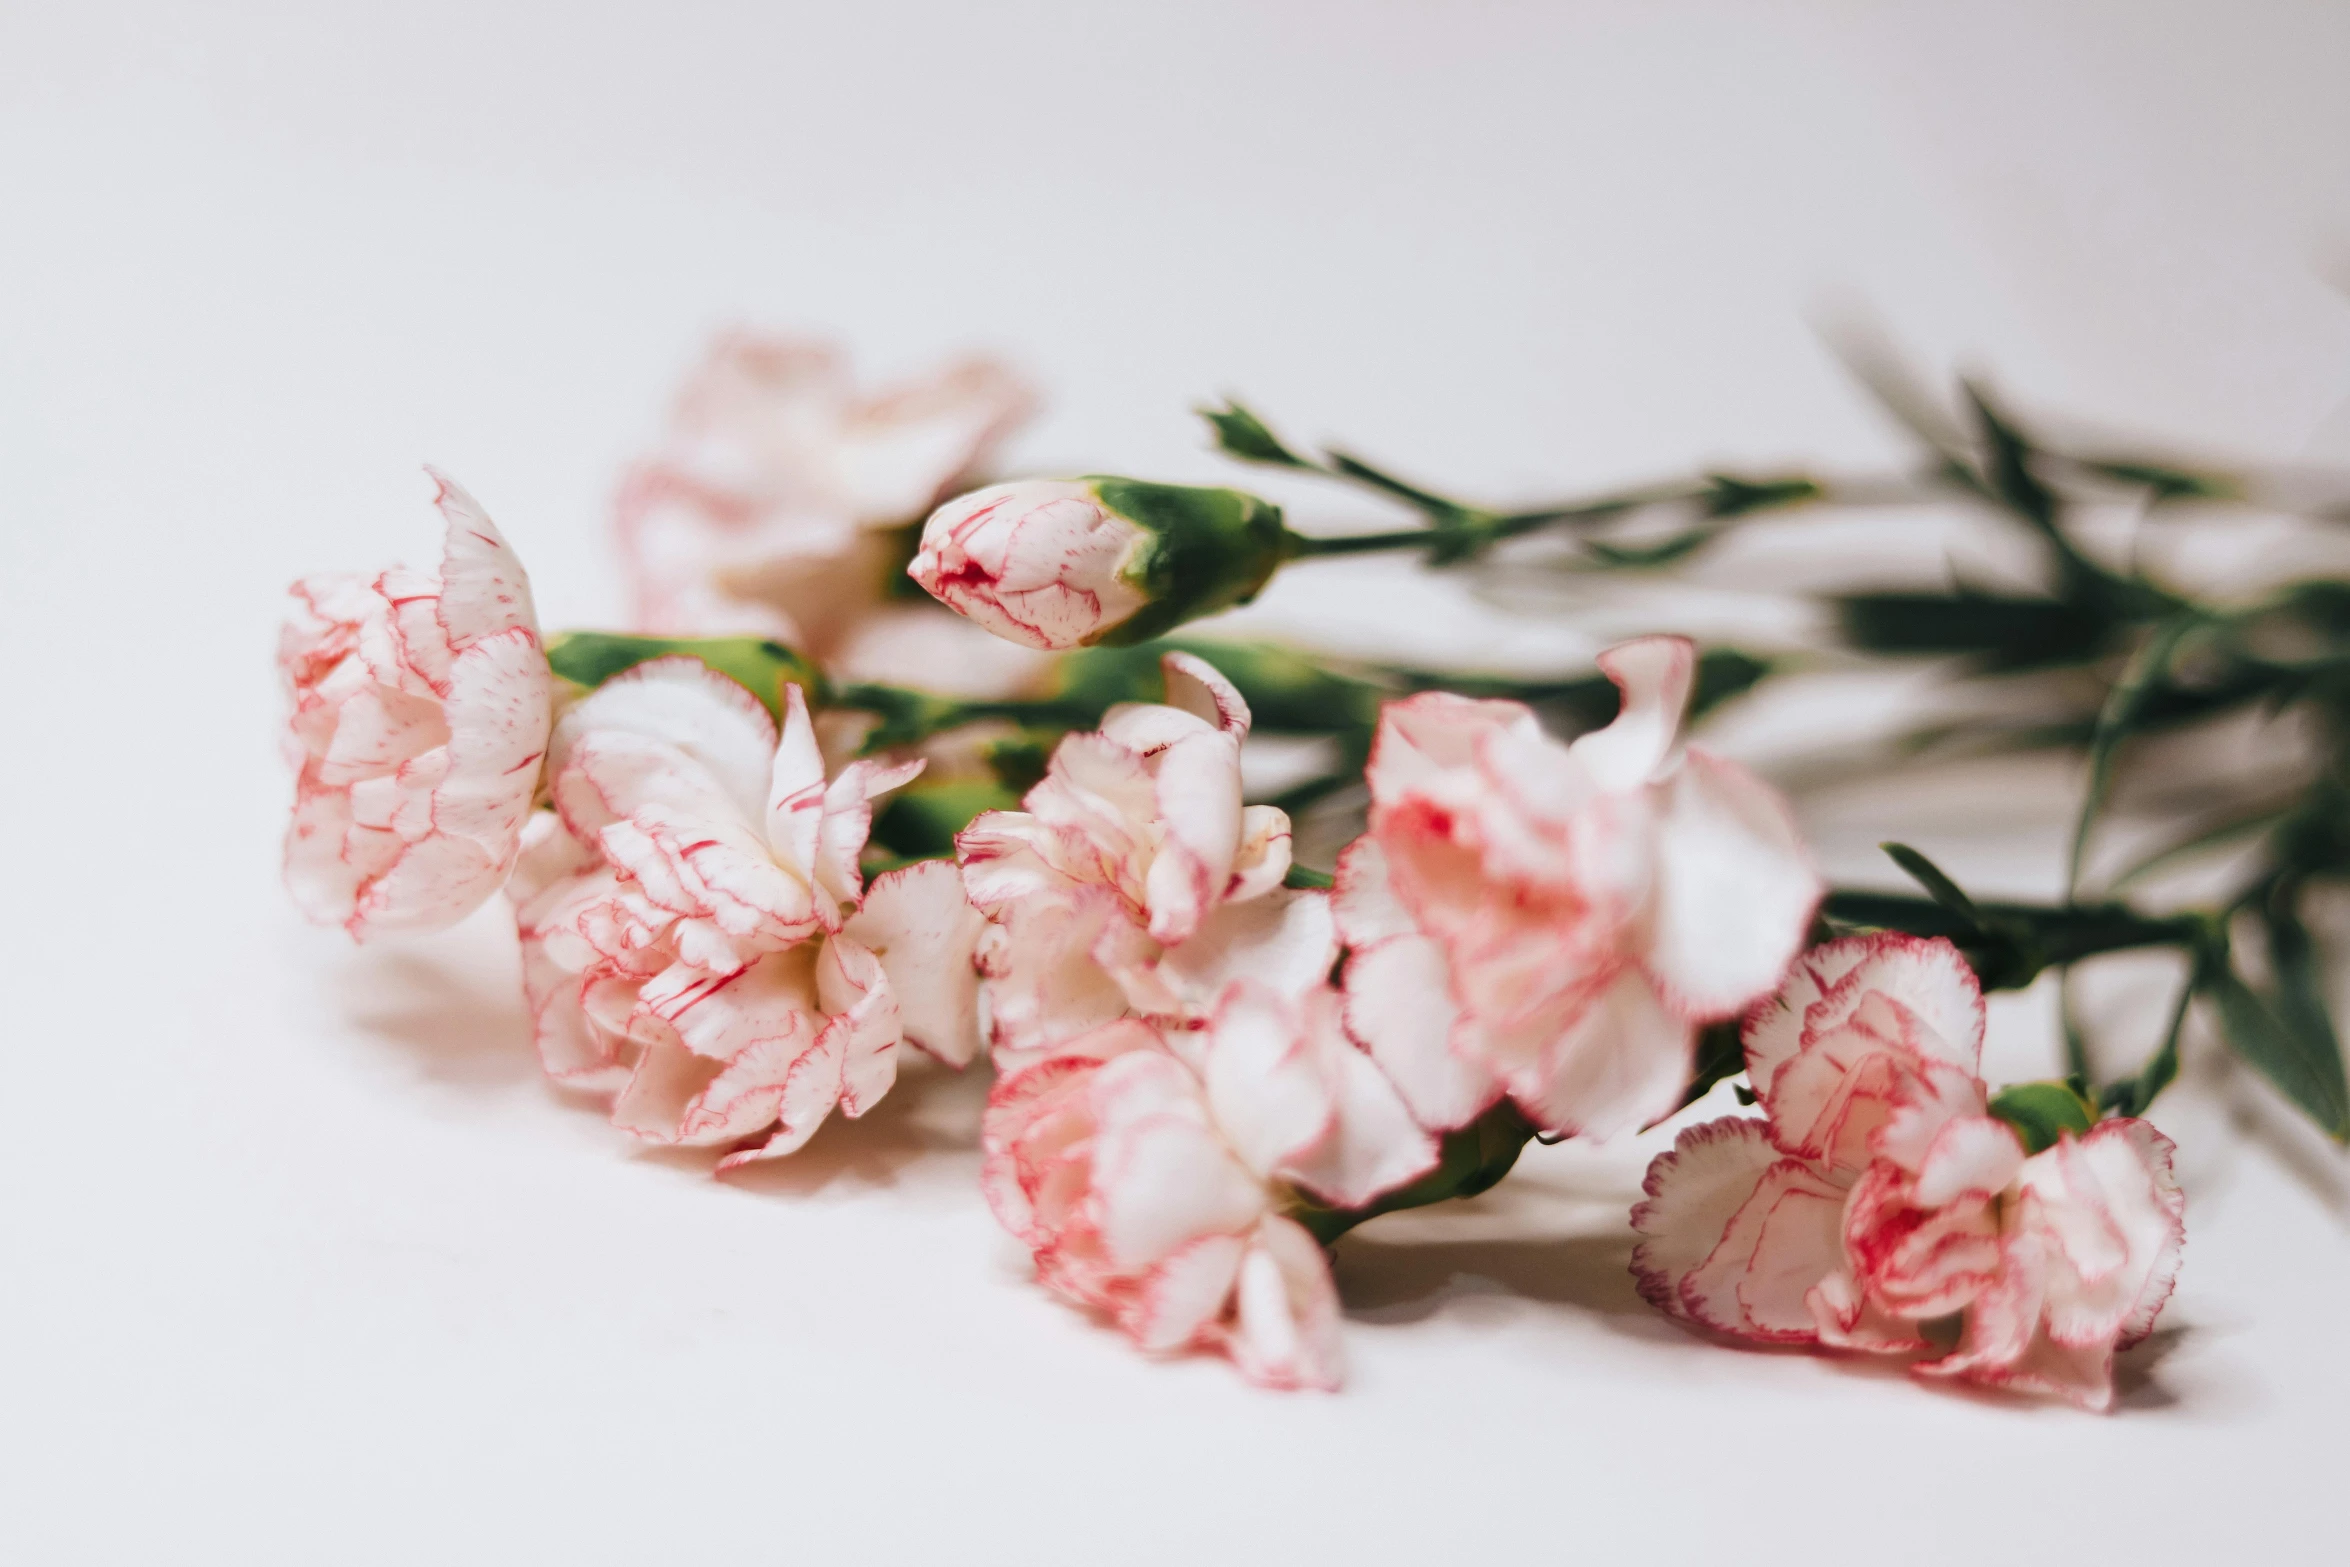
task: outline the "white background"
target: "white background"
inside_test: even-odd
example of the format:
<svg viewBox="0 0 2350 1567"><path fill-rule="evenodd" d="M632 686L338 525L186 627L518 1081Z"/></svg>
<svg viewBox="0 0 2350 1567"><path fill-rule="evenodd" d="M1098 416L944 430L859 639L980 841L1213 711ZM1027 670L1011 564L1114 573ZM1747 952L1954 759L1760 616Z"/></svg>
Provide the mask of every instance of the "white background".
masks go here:
<svg viewBox="0 0 2350 1567"><path fill-rule="evenodd" d="M1340 1248L1352 1385L1337 1398L1262 1395L1212 1360L1154 1365L1037 1292L973 1189L972 1084L914 1086L766 1177L716 1185L697 1160L643 1156L536 1076L500 910L447 935L359 950L295 921L273 879L283 804L269 649L285 580L431 552L424 459L460 475L524 552L550 626L609 619L621 603L606 500L705 332L734 320L836 332L880 375L978 345L1017 355L1054 399L1016 455L1033 467L1213 473L1185 408L1221 390L1464 489L1506 498L1571 492L1724 462L1879 462L1897 450L1805 324L1822 302L1864 300L1930 363L1990 365L2019 402L2275 460L2350 458L2350 95L2350 11L2323 4L1436 4L63 6L0 4L0 843L0 1111L0 1556L11 1562L970 1562L2338 1560L2350 1397L2343 1166L2309 1138L2258 1151L2275 1104L2204 1064L2159 1118L2181 1137L2193 1204L2185 1284L2109 1419L1924 1390L1882 1370L1702 1345L1646 1313L1625 1279L1622 1216L1648 1148L1538 1151L1493 1201L1380 1224ZM1905 829L1986 877L2045 881L1975 796L1813 823L1828 845ZM1315 599L1301 572L1263 615L1530 660L1553 632ZM2039 996L2002 1005L1993 1055L2039 1068Z"/></svg>

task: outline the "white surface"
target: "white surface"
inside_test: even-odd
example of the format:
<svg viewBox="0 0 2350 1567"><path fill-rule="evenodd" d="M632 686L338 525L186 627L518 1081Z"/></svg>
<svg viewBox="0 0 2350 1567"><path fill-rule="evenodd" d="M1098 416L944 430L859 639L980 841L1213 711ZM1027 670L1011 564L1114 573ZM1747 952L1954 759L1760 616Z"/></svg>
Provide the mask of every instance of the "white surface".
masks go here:
<svg viewBox="0 0 2350 1567"><path fill-rule="evenodd" d="M499 910L443 937L356 951L295 921L273 882L282 802L268 656L284 580L430 550L421 459L460 474L526 554L549 624L593 623L620 601L601 526L609 486L707 327L735 319L838 330L881 370L977 342L1017 352L1055 397L1020 456L1033 464L1208 474L1186 405L1231 388L1290 424L1499 497L1577 490L1722 460L1868 462L1892 450L1802 325L1822 289L1862 294L1928 357L1991 364L2021 400L2272 456L2350 457L2350 314L2322 278L2350 242L2350 13L2317 5L1575 5L765 6L35 7L0 8L0 430L8 1131L0 1140L0 1557L12 1562L1242 1562L1493 1560L2336 1560L2349 1379L2341 1164L2302 1141L2287 1164L2229 1133L2268 1101L2202 1084L2171 1108L2194 1204L2184 1287L2110 1420L1927 1392L1874 1370L1704 1346L1644 1312L1623 1275L1622 1213L1643 1153L1545 1152L1477 1211L1379 1224L1340 1249L1353 1383L1337 1398L1264 1396L1213 1361L1154 1365L1035 1291L973 1190L969 1087L902 1095L753 1185L640 1154L536 1078ZM1531 659L1557 638L1460 616L1409 634ZM2046 1047L2037 996L2001 1009L2010 1058ZM1960 820L1930 844L1962 855L2000 823Z"/></svg>

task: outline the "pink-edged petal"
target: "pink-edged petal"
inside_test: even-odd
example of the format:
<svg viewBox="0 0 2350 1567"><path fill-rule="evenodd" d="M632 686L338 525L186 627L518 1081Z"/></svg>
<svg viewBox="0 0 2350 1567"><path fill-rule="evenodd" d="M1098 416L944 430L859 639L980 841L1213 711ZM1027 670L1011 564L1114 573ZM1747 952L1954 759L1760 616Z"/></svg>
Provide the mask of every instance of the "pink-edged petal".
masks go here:
<svg viewBox="0 0 2350 1567"><path fill-rule="evenodd" d="M757 1040L736 1056L680 1114L675 1141L702 1146L731 1142L762 1131L775 1124L793 1076L808 1067L817 1077L825 1077L833 1064L820 1059L819 1038L811 1018L796 1017L790 1032Z"/></svg>
<svg viewBox="0 0 2350 1567"><path fill-rule="evenodd" d="M1845 1190L1798 1160L1784 1159L1764 1170L1751 1195L1732 1216L1715 1248L1680 1282L1680 1301L1689 1318L1723 1333L1767 1343L1797 1343L1813 1341L1818 1330L1805 1297L1842 1264L1840 1226Z"/></svg>
<svg viewBox="0 0 2350 1567"><path fill-rule="evenodd" d="M818 1035L814 1046L797 1057L786 1072L773 1108L777 1129L763 1144L731 1153L717 1165L721 1172L750 1162L786 1156L804 1146L841 1099L844 1034L835 1024L828 1024Z"/></svg>
<svg viewBox="0 0 2350 1567"><path fill-rule="evenodd" d="M1163 834L1145 879L1150 933L1159 941L1172 944L1187 940L1230 882L1240 842L1241 808L1237 745L1226 736L1210 734L1178 742L1158 754L1154 779L1154 817Z"/></svg>
<svg viewBox="0 0 2350 1567"><path fill-rule="evenodd" d="M766 838L777 859L813 886L817 872L826 788L824 764L801 687L794 683L786 685L786 711L781 738L773 756L766 798Z"/></svg>
<svg viewBox="0 0 2350 1567"><path fill-rule="evenodd" d="M1357 1208L1429 1171L1439 1159L1438 1141L1419 1125L1396 1088L1377 1064L1348 1038L1341 1023L1339 998L1326 988L1305 998L1299 1009L1335 1111L1319 1140L1285 1158L1278 1173L1324 1202L1337 1207Z"/></svg>
<svg viewBox="0 0 2350 1567"><path fill-rule="evenodd" d="M2170 1144L2142 1121L2118 1120L2100 1124L2079 1140L2068 1137L2027 1161L2019 1180L2024 1223L2046 1237L2053 1266L2048 1291L2046 1332L2059 1343L2076 1347L2143 1337L2172 1287L2183 1243L2183 1200L2170 1169Z"/></svg>
<svg viewBox="0 0 2350 1567"><path fill-rule="evenodd" d="M1450 979L1442 950L1430 939L1414 935L1387 939L1350 953L1344 973L1344 1014L1348 1029L1392 1082L1421 1125L1440 1132L1467 1125L1500 1098L1504 1088L1500 1078L1453 1046L1452 1041L1463 1024L1449 991Z"/></svg>
<svg viewBox="0 0 2350 1567"><path fill-rule="evenodd" d="M2025 1162L2025 1153L2011 1126L1989 1116L1966 1116L1946 1122L1929 1145L1917 1171L1912 1199L1921 1207L1938 1208L1968 1197L1984 1201L2008 1188Z"/></svg>
<svg viewBox="0 0 2350 1567"><path fill-rule="evenodd" d="M680 1126L688 1110L724 1069L724 1064L695 1054L674 1043L654 1042L642 1047L630 1079L617 1095L611 1113L612 1124L635 1137L660 1145L678 1142Z"/></svg>
<svg viewBox="0 0 2350 1567"><path fill-rule="evenodd" d="M1790 815L1777 793L1734 764L1692 750L1667 785L1657 829L1654 903L1645 961L1677 1008L1700 1020L1731 1016L1776 987L1803 942L1823 887Z"/></svg>
<svg viewBox="0 0 2350 1567"><path fill-rule="evenodd" d="M1946 941L1891 932L1838 939L1807 951L1793 964L1778 994L1754 1007L1745 1020L1743 1038L1756 1092L1768 1095L1772 1079L1813 1040L1845 1021L1860 998L1873 991L1897 1001L1923 1026L1912 1036L1919 1048L1972 1075L1978 1067L1985 1015L1979 982L1962 955Z"/></svg>
<svg viewBox="0 0 2350 1567"><path fill-rule="evenodd" d="M1603 1138L1643 1127L1675 1109L1691 1073L1695 1029L1665 1006L1644 973L1628 966L1546 1047L1538 1062L1505 1075L1510 1093L1546 1129Z"/></svg>
<svg viewBox="0 0 2350 1567"><path fill-rule="evenodd" d="M893 765L867 760L852 762L826 788L814 868L816 881L835 906L857 903L864 889L859 859L869 835L873 813L871 800L918 777L928 765L923 758Z"/></svg>
<svg viewBox="0 0 2350 1567"><path fill-rule="evenodd" d="M1177 651L1165 654L1161 662L1166 704L1197 716L1236 742L1245 738L1251 729L1251 711L1238 689L1207 660L1191 653Z"/></svg>
<svg viewBox="0 0 2350 1567"><path fill-rule="evenodd" d="M1338 1109L1335 1090L1310 1029L1306 1009L1272 990L1242 982L1229 987L1219 999L1209 1028L1204 1075L1210 1111L1223 1138L1260 1177L1269 1177L1288 1161L1318 1144L1330 1130Z"/></svg>
<svg viewBox="0 0 2350 1567"><path fill-rule="evenodd" d="M1199 1237L1177 1248L1148 1273L1128 1308L1121 1315L1122 1324L1144 1350L1156 1352L1174 1351L1210 1341L1231 1297L1249 1243L1244 1236L1216 1234Z"/></svg>
<svg viewBox="0 0 2350 1567"><path fill-rule="evenodd" d="M952 861L921 861L875 878L859 913L848 922L844 932L875 952L896 998L906 1040L950 1066L962 1067L975 1056L980 1042L975 952L986 922L965 896L961 876Z"/></svg>
<svg viewBox="0 0 2350 1567"><path fill-rule="evenodd" d="M863 1114L895 1084L897 1047L902 1035L898 1003L878 958L860 942L844 934L826 940L816 965L818 996L829 1017L825 1025L826 1036L839 1035L829 1045L841 1058L841 1112L852 1118Z"/></svg>
<svg viewBox="0 0 2350 1567"><path fill-rule="evenodd" d="M1688 639L1676 636L1649 636L1617 644L1598 655L1597 664L1622 696L1619 713L1609 725L1575 741L1570 752L1599 789L1610 791L1628 790L1646 782L1663 767L1675 744L1691 690L1695 665L1694 646Z"/></svg>
<svg viewBox="0 0 2350 1567"><path fill-rule="evenodd" d="M1235 856L1231 880L1223 893L1227 901L1238 902L1258 898L1280 889L1292 865L1292 823L1287 813L1271 805L1246 806L1241 814L1239 847Z"/></svg>
<svg viewBox="0 0 2350 1567"><path fill-rule="evenodd" d="M1517 702L1473 699L1443 692L1427 692L1383 707L1366 778L1376 811L1440 780L1446 771L1474 764L1479 743L1489 734L1506 728L1537 736L1541 730L1530 709Z"/></svg>
<svg viewBox="0 0 2350 1567"><path fill-rule="evenodd" d="M1337 1296L1323 1252L1304 1229L1288 1219L1270 1216L1257 1228L1239 1272L1236 1290L1237 1308L1228 1346L1235 1363L1248 1380L1269 1388L1335 1391L1344 1377Z"/></svg>
<svg viewBox="0 0 2350 1567"><path fill-rule="evenodd" d="M1391 938L1420 935L1419 926L1395 894L1390 880L1385 852L1376 838L1364 835L1348 846L1338 858L1332 898L1334 916L1342 939L1349 947L1365 947Z"/></svg>
<svg viewBox="0 0 2350 1567"><path fill-rule="evenodd" d="M1135 945L1126 962L1105 962L1138 1012L1189 1017L1204 1016L1218 995L1234 982L1247 981L1292 996L1322 986L1339 956L1327 894L1312 890L1282 889L1249 902L1220 904L1209 913L1189 940L1162 951L1153 943Z"/></svg>
<svg viewBox="0 0 2350 1567"><path fill-rule="evenodd" d="M450 648L461 649L480 638L512 630L525 631L536 641L537 624L528 579L518 558L477 501L445 474L429 467L425 470L436 486L435 503L446 521L438 612Z"/></svg>
<svg viewBox="0 0 2350 1567"><path fill-rule="evenodd" d="M1631 1210L1630 1225L1643 1238L1635 1248L1630 1266L1643 1299L1671 1316L1689 1317L1681 1295L1682 1285L1722 1244L1731 1221L1754 1194L1764 1174L1780 1161L1761 1119L1729 1117L1684 1128L1671 1149L1653 1159L1644 1182L1645 1199Z"/></svg>
<svg viewBox="0 0 2350 1567"><path fill-rule="evenodd" d="M600 732L618 732L671 747L706 770L724 798L746 819L755 820L765 799L778 733L765 707L745 688L694 658L674 655L646 661L616 676L567 708L555 726L547 766L552 777L566 768L572 748L584 737ZM584 836L592 834L591 826L573 828Z"/></svg>
<svg viewBox="0 0 2350 1567"><path fill-rule="evenodd" d="M1123 1268L1148 1267L1200 1234L1241 1232L1265 1212L1268 1199L1264 1188L1208 1125L1196 1081L1174 1057L1136 1051L1113 1058L1094 1075L1092 1097L1100 1130L1093 1171L1099 1233L1110 1256Z"/></svg>

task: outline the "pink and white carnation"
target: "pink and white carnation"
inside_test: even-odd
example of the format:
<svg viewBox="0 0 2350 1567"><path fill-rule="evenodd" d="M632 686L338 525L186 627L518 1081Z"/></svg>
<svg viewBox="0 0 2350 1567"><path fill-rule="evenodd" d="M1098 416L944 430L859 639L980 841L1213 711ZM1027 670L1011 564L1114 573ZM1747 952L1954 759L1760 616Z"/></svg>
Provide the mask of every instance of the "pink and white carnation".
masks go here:
<svg viewBox="0 0 2350 1567"><path fill-rule="evenodd" d="M954 655L929 672L934 690L1029 672L1032 660L918 606L887 603L904 557L891 537L990 466L1005 440L1032 415L1036 399L1027 384L997 362L973 358L875 396L859 393L839 352L821 342L733 333L720 337L684 385L663 447L626 476L616 511L620 541L636 589L638 629L668 635L750 634L777 637L815 658L857 666L860 678L897 678L865 666L910 634L931 648L951 637Z"/></svg>
<svg viewBox="0 0 2350 1567"><path fill-rule="evenodd" d="M539 817L512 886L536 1040L547 1072L565 1083L613 1092L613 1123L649 1143L734 1147L719 1168L794 1152L834 1108L860 1115L894 1084L901 1041L959 1067L978 1049L973 948L981 925L950 862L919 862L864 883L859 864L875 798L921 769L855 761L828 782L802 693L792 685L781 735L764 707L740 686L688 657L655 659L612 679L569 709L555 728L550 766L556 812Z"/></svg>
<svg viewBox="0 0 2350 1567"><path fill-rule="evenodd" d="M1912 1365L1916 1374L2059 1396L2093 1410L2111 1405L2114 1354L2149 1334L2174 1282L2184 1238L2184 1200L2171 1169L2172 1144L2142 1119L2108 1119L2030 1155L2012 1126L1992 1115L1978 1066L1985 1016L1975 975L1948 942L1887 934L1838 940L1804 955L1778 996L1755 1010L1744 1025L1748 1067L1766 1117L1722 1119L1687 1129L1652 1166L1632 1224L1644 1236L1632 1263L1644 1297L1670 1314L1737 1339L1919 1356L1937 1348L1938 1324L1958 1320L1956 1344Z"/></svg>
<svg viewBox="0 0 2350 1567"><path fill-rule="evenodd" d="M1546 736L1525 705L1428 692L1384 709L1369 770L1369 830L1339 861L1336 910L1349 955L1344 979L1349 1021L1426 1125L1439 1131L1465 1125L1505 1094L1545 1130L1605 1136L1646 1125L1675 1108L1689 1078L1698 1028L1738 1013L1774 986L1800 947L1822 888L1782 799L1740 766L1677 743L1695 666L1691 644L1679 637L1650 637L1612 647L1598 662L1623 695L1617 719L1567 745Z"/></svg>
<svg viewBox="0 0 2350 1567"><path fill-rule="evenodd" d="M983 1185L998 1219L1033 1252L1040 1281L1069 1300L1104 1312L1146 1351L1204 1349L1227 1353L1251 1381L1276 1388L1336 1388L1341 1372L1337 1299L1322 1248L1293 1215L1308 1206L1356 1208L1428 1171L1439 1152L1378 1068L1343 1032L1336 995L1325 987L1296 998L1244 979L1225 987L1201 1030L1163 1030L1131 1017L1105 1024L1046 1053L997 1082L983 1119Z"/></svg>
<svg viewBox="0 0 2350 1567"><path fill-rule="evenodd" d="M958 836L957 849L969 898L989 922L978 950L998 1063L1011 1065L1130 1013L1178 1025L1199 1021L1229 982L1246 977L1293 996L1323 984L1338 954L1327 894L1283 887L1290 864L1290 822L1277 807L1243 805L1239 754L1251 724L1248 707L1227 679L1197 656L1173 652L1163 660L1165 704L1121 704L1105 714L1099 731L1065 737L1020 812L984 812Z"/></svg>
<svg viewBox="0 0 2350 1567"><path fill-rule="evenodd" d="M287 753L297 772L296 801L284 848L285 881L304 915L362 938L384 930L429 930L451 925L496 893L514 864L539 781L551 723L552 687L523 566L477 502L445 476L432 473L445 528L442 564L436 574L396 568L373 577L343 574L306 577L290 590L298 603L282 630L277 661L290 701Z"/></svg>

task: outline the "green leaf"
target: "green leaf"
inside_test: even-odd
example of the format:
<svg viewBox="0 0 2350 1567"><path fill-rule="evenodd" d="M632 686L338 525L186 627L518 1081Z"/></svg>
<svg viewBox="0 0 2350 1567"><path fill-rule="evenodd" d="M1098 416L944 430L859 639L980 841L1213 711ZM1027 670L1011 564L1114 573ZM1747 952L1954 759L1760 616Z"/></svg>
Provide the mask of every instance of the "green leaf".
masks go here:
<svg viewBox="0 0 2350 1567"><path fill-rule="evenodd" d="M592 690L619 674L658 657L691 656L752 692L780 722L785 708L784 685L798 684L812 701L822 702L829 696L823 678L814 665L780 642L750 637L702 638L669 638L568 631L554 636L545 645L550 668L558 677Z"/></svg>
<svg viewBox="0 0 2350 1567"><path fill-rule="evenodd" d="M2338 1043L2301 1031L2272 1003L2248 986L2229 967L2221 967L2207 980L2207 992L2216 1003L2226 1037L2235 1051L2264 1074L2282 1093L2335 1141L2350 1141L2350 1092L2345 1091L2344 1073Z"/></svg>
<svg viewBox="0 0 2350 1567"><path fill-rule="evenodd" d="M1244 461L1313 470L1317 465L1287 448L1258 416L1237 402L1228 399L1222 409L1204 408L1197 410L1211 427L1217 446L1227 454Z"/></svg>
<svg viewBox="0 0 2350 1567"><path fill-rule="evenodd" d="M2305 1049L2314 1093L2308 1100L2298 1100L2336 1140L2350 1140L2350 1085L2346 1085L2342 1048L2325 995L2325 978L2314 941L2295 907L2298 889L2288 885L2273 895L2267 914L2270 958L2275 980L2275 1009Z"/></svg>
<svg viewBox="0 0 2350 1567"><path fill-rule="evenodd" d="M1586 540L1582 547L1594 563L1608 568L1625 569L1652 568L1677 562L1713 540L1719 530L1710 526L1691 529L1648 545L1619 545L1597 540Z"/></svg>
<svg viewBox="0 0 2350 1567"><path fill-rule="evenodd" d="M1020 797L989 782L924 785L918 782L889 796L876 810L869 841L903 860L943 857L954 852L954 836L985 810L1018 810Z"/></svg>
<svg viewBox="0 0 2350 1567"><path fill-rule="evenodd" d="M2007 1087L1989 1101L1987 1113L2014 1128L2029 1155L2054 1145L2062 1134L2084 1135L2096 1122L2096 1111L2070 1084L2061 1082L2034 1082Z"/></svg>
<svg viewBox="0 0 2350 1567"><path fill-rule="evenodd" d="M1707 516L1725 519L1796 506L1822 498L1827 492L1817 481L1802 476L1751 481L1716 472L1707 476L1708 490L1703 504Z"/></svg>
<svg viewBox="0 0 2350 1567"><path fill-rule="evenodd" d="M1934 901L1974 929L1985 929L1983 916L1971 898L1944 872L1923 854L1907 845L1888 841L1879 846L1900 868L1923 888Z"/></svg>
<svg viewBox="0 0 2350 1567"><path fill-rule="evenodd" d="M1860 650L1894 656L1969 656L1985 669L2012 672L2081 663L2092 659L2109 645L2115 629L2111 619L2058 599L1994 595L1963 587L1948 593L1863 593L1831 598L1843 640Z"/></svg>
<svg viewBox="0 0 2350 1567"><path fill-rule="evenodd" d="M1282 885L1287 888L1328 890L1334 886L1334 877L1329 873L1313 869L1293 861L1285 874Z"/></svg>
<svg viewBox="0 0 2350 1567"><path fill-rule="evenodd" d="M2238 498L2244 493L2242 482L2223 474L2193 471L2166 464L2127 458L2071 458L2078 468L2119 483L2149 489L2157 501L2197 498L2220 499Z"/></svg>
<svg viewBox="0 0 2350 1567"><path fill-rule="evenodd" d="M2143 1115L2152 1102L2177 1076L2179 1068L2179 1043L2188 1013L2210 965L2209 949L2192 957L2160 1046L2137 1076L2108 1085L2100 1097L2101 1105L2110 1112L2127 1118Z"/></svg>
<svg viewBox="0 0 2350 1567"><path fill-rule="evenodd" d="M1720 1081L1743 1072L1747 1068L1739 1020L1733 1019L1707 1026L1699 1032L1691 1080L1681 1104L1685 1107L1705 1096Z"/></svg>
<svg viewBox="0 0 2350 1567"><path fill-rule="evenodd" d="M2067 869L2067 889L2076 888L2094 825L2104 803L2118 746L2138 728L2140 719L2155 695L2166 687L2171 662L2186 637L2206 622L2201 611L2188 611L2156 626L2108 693L2090 742L2087 780L2072 836Z"/></svg>

